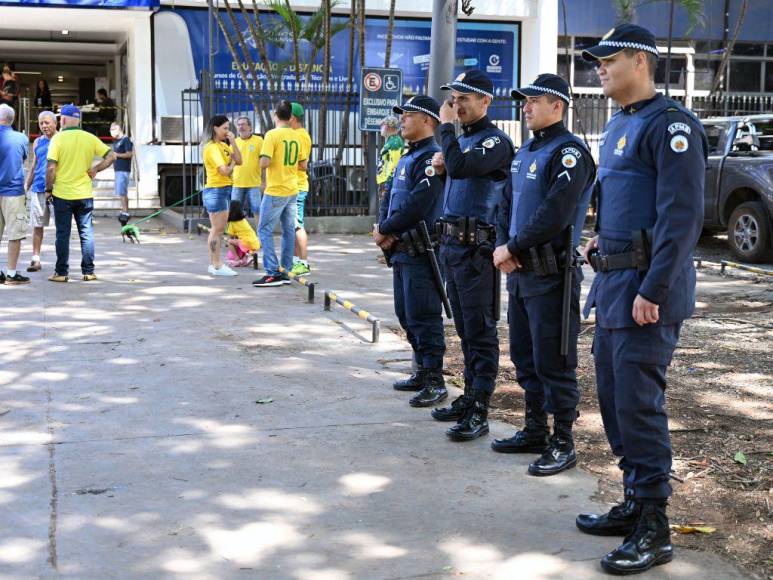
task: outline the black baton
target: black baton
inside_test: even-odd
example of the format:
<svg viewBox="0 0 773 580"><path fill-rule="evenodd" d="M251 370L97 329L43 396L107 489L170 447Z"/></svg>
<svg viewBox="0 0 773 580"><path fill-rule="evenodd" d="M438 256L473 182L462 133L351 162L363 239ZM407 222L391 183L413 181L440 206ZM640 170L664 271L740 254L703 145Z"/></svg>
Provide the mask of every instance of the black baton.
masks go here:
<svg viewBox="0 0 773 580"><path fill-rule="evenodd" d="M452 318L451 306L446 293L444 284L437 259L432 241L430 237L426 223L423 219L418 224L417 228L420 236L424 244L433 275L435 286L442 302L447 318Z"/></svg>
<svg viewBox="0 0 773 580"><path fill-rule="evenodd" d="M574 226L570 225L567 229L565 249L564 281L562 299L561 337L560 350L560 354L565 357L568 355L569 349L570 328L571 300L573 275L573 271L575 264L574 254L575 250L574 245Z"/></svg>
<svg viewBox="0 0 773 580"><path fill-rule="evenodd" d="M494 316L494 321L499 321L501 316L500 317L501 305L501 271L493 265L494 275L493 302Z"/></svg>

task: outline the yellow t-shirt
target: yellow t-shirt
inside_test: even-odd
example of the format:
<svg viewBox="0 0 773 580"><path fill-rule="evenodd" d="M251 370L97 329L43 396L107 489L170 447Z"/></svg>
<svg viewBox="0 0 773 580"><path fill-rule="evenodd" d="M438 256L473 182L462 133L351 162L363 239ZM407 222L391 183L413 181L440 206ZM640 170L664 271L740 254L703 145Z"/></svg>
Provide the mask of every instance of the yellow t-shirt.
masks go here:
<svg viewBox="0 0 773 580"><path fill-rule="evenodd" d="M231 186L233 182L232 176L224 176L217 171L218 167L230 165L231 159L231 148L226 142L220 142L210 141L206 143L203 152L203 159L206 175L206 179L205 188L217 188Z"/></svg>
<svg viewBox="0 0 773 580"><path fill-rule="evenodd" d="M312 140L305 128L301 127L295 129L300 145L300 153L299 158L302 160L309 160L312 147ZM298 168L298 191L309 192L309 181L307 171Z"/></svg>
<svg viewBox="0 0 773 580"><path fill-rule="evenodd" d="M266 171L266 182L263 194L274 196L284 197L298 194L298 183L297 166L299 161L306 160L302 156L301 146L297 135L293 129L288 127L280 127L268 131L265 136L260 156L270 158L271 162Z"/></svg>
<svg viewBox="0 0 773 580"><path fill-rule="evenodd" d="M58 133L51 139L47 155L47 160L57 162L57 168L53 191L53 195L62 199L72 200L93 198L92 180L87 172L93 164L95 157L104 157L110 152L110 148L98 138L92 134L77 128L73 127L64 129Z"/></svg>
<svg viewBox="0 0 773 580"><path fill-rule="evenodd" d="M242 160L242 164L234 167L233 178L233 186L238 187L251 188L261 186L261 179L260 156L263 143L263 137L256 135L252 135L248 139L236 138L235 142L241 154Z"/></svg>
<svg viewBox="0 0 773 580"><path fill-rule="evenodd" d="M260 243L254 230L246 219L234 222L228 222L226 229L226 234L237 237L241 242L248 246L252 251L256 251L260 249Z"/></svg>

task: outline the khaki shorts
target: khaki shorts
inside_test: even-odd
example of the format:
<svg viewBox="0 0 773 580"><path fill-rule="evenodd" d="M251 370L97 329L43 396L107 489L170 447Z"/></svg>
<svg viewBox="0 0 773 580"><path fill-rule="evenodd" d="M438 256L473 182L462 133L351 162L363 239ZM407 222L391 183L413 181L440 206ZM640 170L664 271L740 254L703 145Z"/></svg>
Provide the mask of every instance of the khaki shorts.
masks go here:
<svg viewBox="0 0 773 580"><path fill-rule="evenodd" d="M47 227L50 223L51 211L51 205L46 200L46 193L30 193L30 223L33 228Z"/></svg>
<svg viewBox="0 0 773 580"><path fill-rule="evenodd" d="M5 236L9 241L23 240L26 236L28 225L27 198L26 195L19 195L17 196L0 196L0 240Z"/></svg>

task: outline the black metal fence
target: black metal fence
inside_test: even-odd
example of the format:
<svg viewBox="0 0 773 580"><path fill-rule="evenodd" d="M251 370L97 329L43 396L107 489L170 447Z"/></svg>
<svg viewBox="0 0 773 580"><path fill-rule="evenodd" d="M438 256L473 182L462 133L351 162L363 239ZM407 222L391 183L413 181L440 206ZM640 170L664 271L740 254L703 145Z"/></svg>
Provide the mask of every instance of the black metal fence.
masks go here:
<svg viewBox="0 0 773 580"><path fill-rule="evenodd" d="M309 166L311 190L306 204L307 216L367 215L369 211L368 180L376 178L366 170L363 134L359 129L358 94L355 87L344 84L321 85L317 83L304 84L287 81L276 87L261 86L248 88L233 81L216 81L212 83L202 82L201 87L213 86L211 90L190 89L182 92L183 128L183 178L184 196L202 187L204 179L200 156L205 126L211 114L225 114L233 120L241 116L249 117L257 133L264 133L273 126L270 115L274 103L282 98L299 102L305 107L305 126L311 135L313 148ZM599 94L576 94L567 118L569 129L586 138L594 154L598 155L598 144L605 125L617 108L614 102ZM773 95L753 96L719 94L709 97L695 97L689 103L693 111L701 118L720 115L746 115L773 111ZM510 97L509 91L499 91L489 110L489 117L519 145L522 137L519 104ZM204 217L199 195L183 205L184 217ZM407 88L406 96L413 94L416 89ZM382 139L371 133L380 146Z"/></svg>

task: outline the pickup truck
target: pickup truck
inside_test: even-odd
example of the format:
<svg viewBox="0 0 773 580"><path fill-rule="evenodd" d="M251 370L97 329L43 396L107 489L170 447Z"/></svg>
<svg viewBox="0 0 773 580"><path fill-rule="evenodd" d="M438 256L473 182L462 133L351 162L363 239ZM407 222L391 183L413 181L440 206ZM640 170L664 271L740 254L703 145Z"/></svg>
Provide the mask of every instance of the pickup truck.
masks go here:
<svg viewBox="0 0 773 580"><path fill-rule="evenodd" d="M739 260L746 262L763 262L773 254L773 115L752 115L754 116L711 118L702 120L709 142L709 153L706 175L704 197L704 229L710 231L727 229L729 248Z"/></svg>

